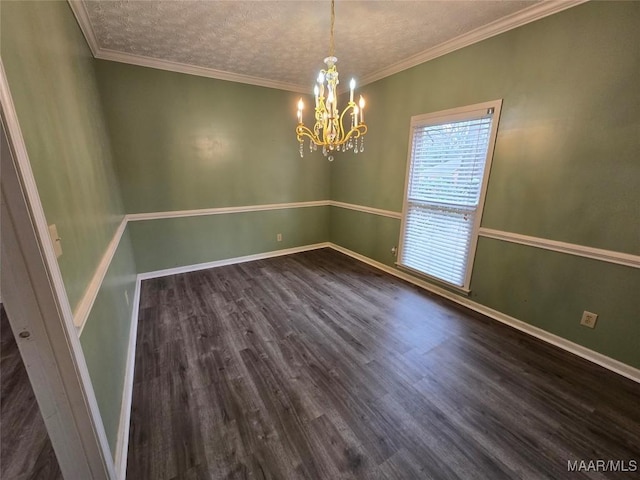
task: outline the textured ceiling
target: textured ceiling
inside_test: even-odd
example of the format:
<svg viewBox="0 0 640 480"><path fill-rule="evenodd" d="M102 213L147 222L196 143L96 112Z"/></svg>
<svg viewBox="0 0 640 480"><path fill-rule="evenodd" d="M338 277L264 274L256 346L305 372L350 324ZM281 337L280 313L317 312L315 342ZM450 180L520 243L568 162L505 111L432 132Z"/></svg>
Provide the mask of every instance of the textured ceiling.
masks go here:
<svg viewBox="0 0 640 480"><path fill-rule="evenodd" d="M302 89L310 89L329 47L330 5L329 0L319 1L112 1L84 0L84 7L98 47L102 50L119 52L222 71L297 86ZM360 1L338 0L336 4L335 47L341 78L371 78L406 59L438 46L537 3L532 1L459 1Z"/></svg>

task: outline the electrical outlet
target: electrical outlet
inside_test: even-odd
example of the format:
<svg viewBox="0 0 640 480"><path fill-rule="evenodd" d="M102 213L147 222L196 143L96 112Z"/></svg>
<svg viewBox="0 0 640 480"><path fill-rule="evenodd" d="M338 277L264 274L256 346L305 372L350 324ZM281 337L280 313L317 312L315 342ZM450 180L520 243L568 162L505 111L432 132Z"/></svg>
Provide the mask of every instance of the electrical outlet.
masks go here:
<svg viewBox="0 0 640 480"><path fill-rule="evenodd" d="M586 311L584 311L580 322L581 325L591 328L595 328L598 315L594 313Z"/></svg>
<svg viewBox="0 0 640 480"><path fill-rule="evenodd" d="M282 235L283 234L279 233L277 235L277 241L280 242L282 241Z"/></svg>
<svg viewBox="0 0 640 480"><path fill-rule="evenodd" d="M397 256L397 247L395 246L391 248L391 252L393 256Z"/></svg>

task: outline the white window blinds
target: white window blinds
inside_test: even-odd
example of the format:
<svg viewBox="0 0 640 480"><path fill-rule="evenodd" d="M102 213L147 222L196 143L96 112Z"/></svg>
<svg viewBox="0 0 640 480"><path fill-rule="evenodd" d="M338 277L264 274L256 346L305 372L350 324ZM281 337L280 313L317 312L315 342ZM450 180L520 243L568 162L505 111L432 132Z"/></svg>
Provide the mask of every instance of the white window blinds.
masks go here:
<svg viewBox="0 0 640 480"><path fill-rule="evenodd" d="M404 266L462 288L468 287L471 252L475 249L476 219L483 186L489 148L492 142L494 107L478 110L475 105L471 111L414 121L412 125L411 150L406 192L403 233L400 264Z"/></svg>

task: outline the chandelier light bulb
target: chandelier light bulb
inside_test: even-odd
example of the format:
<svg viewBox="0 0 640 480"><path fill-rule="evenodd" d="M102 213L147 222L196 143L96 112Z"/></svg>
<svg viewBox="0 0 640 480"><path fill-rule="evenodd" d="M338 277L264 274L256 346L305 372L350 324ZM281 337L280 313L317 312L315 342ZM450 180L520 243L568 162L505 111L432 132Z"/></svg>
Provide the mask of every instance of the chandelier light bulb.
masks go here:
<svg viewBox="0 0 640 480"><path fill-rule="evenodd" d="M364 99L360 95L359 106L354 102L354 92L357 83L353 77L349 83L349 101L342 112L338 107L338 93L339 77L336 65L338 59L334 55L334 40L335 0L331 0L331 30L329 54L324 60L326 67L320 71L313 89L315 102L314 117L315 123L313 128L306 127L302 121L303 103L301 98L298 103L298 124L296 128L296 137L300 145L300 155L303 156L303 142L305 137L309 139L309 147L312 152L317 146L321 146L323 154L333 161L333 156L328 154L335 152L351 150L355 153L364 151L364 136L368 131L363 119ZM345 116L348 125L344 125ZM325 98L325 87L327 91Z"/></svg>
<svg viewBox="0 0 640 480"><path fill-rule="evenodd" d="M302 121L302 111L304 107L304 104L301 97L298 103L298 112L297 110L298 123L300 124L304 123Z"/></svg>

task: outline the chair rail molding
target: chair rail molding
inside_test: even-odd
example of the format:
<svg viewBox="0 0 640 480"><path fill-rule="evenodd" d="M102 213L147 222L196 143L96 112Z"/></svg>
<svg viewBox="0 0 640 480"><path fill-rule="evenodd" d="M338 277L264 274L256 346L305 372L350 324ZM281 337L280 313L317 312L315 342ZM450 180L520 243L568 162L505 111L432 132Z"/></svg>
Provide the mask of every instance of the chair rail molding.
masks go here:
<svg viewBox="0 0 640 480"><path fill-rule="evenodd" d="M479 230L479 235L485 237L553 251L597 260L620 265L628 266L634 268L640 268L640 256L626 253L591 247L570 243L552 240L531 236L491 229L482 226Z"/></svg>

